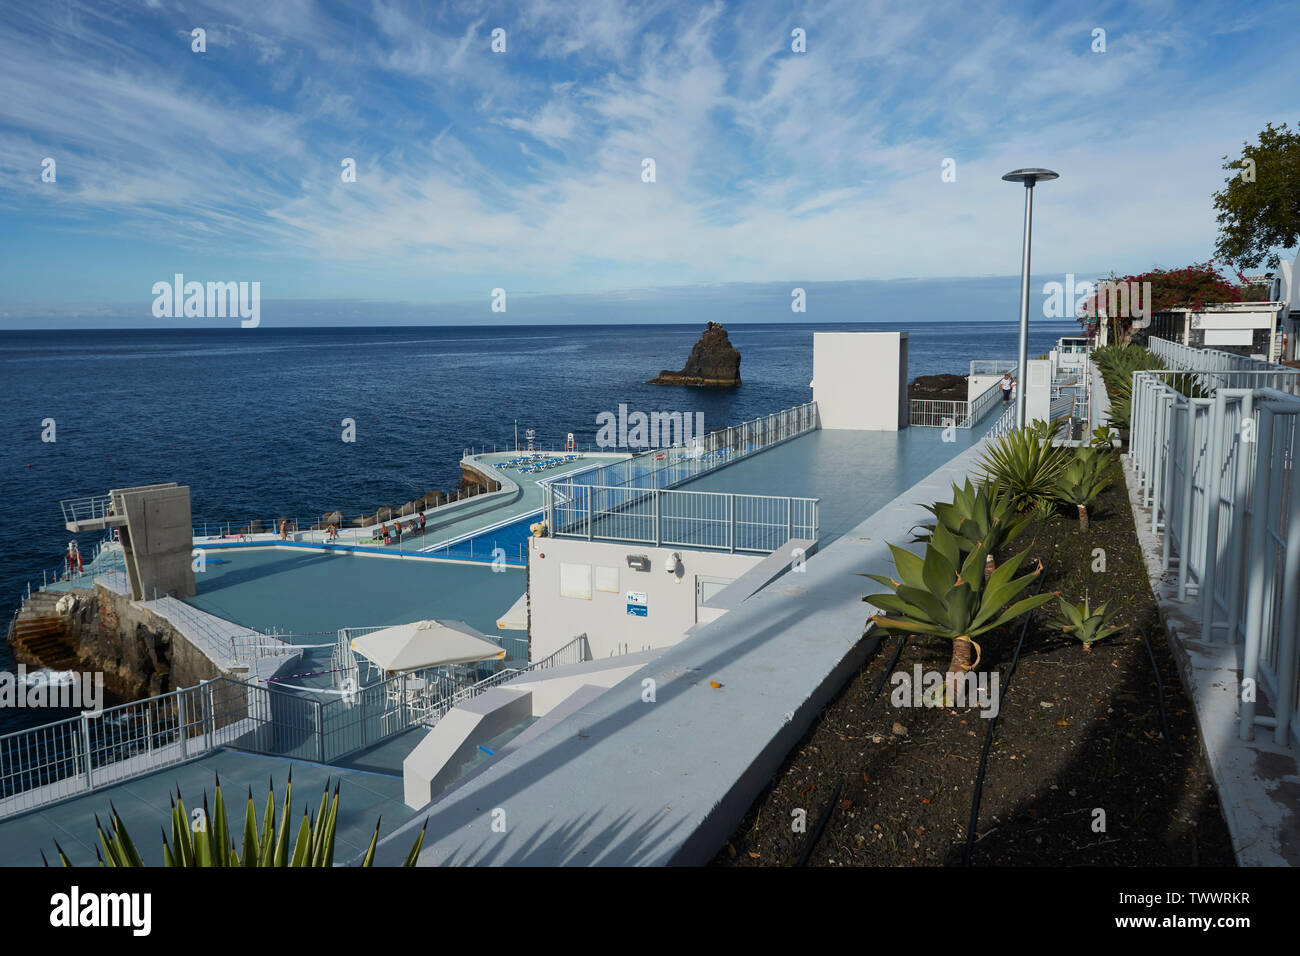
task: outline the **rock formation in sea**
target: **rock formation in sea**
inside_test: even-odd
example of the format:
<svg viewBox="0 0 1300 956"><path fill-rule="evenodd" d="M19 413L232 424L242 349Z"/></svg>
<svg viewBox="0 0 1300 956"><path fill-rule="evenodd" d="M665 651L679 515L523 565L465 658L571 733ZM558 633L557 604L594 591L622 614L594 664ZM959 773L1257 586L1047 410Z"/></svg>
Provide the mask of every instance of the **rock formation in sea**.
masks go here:
<svg viewBox="0 0 1300 956"><path fill-rule="evenodd" d="M693 348L684 368L677 372L664 370L649 384L707 386L735 386L741 384L739 370L741 359L740 353L730 342L726 330L718 323L710 322Z"/></svg>
<svg viewBox="0 0 1300 956"><path fill-rule="evenodd" d="M967 401L967 376L950 374L937 374L939 375L919 376L909 385L909 397L915 399Z"/></svg>

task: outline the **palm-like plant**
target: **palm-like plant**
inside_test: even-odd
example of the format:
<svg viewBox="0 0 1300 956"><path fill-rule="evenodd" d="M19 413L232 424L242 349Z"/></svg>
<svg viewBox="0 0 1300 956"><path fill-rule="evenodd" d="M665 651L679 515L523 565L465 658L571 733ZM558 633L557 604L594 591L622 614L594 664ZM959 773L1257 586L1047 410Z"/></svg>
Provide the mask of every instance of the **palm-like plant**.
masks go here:
<svg viewBox="0 0 1300 956"><path fill-rule="evenodd" d="M1062 631L1075 637L1082 642L1085 651L1090 651L1093 643L1123 629L1118 626L1107 626L1118 612L1118 608L1107 610L1108 601L1093 609L1086 593L1083 604L1077 605L1068 602L1058 596L1059 605L1062 615L1059 625Z"/></svg>
<svg viewBox="0 0 1300 956"><path fill-rule="evenodd" d="M1089 525L1088 506L1110 485L1110 479L1105 475L1111 458L1105 453L1091 447L1080 447L1069 460L1057 480L1056 493L1060 500L1077 508L1080 530L1087 532Z"/></svg>
<svg viewBox="0 0 1300 956"><path fill-rule="evenodd" d="M271 782L259 835L253 796L250 787L242 834L242 855L231 837L219 776L216 780L213 816L209 816L206 791L202 811L196 808L191 818L178 789L171 803L171 843L163 833L163 863L164 867L333 867L339 795L337 782L331 799L328 780L316 815L310 818L306 809L291 851L290 842L292 779L290 773L277 830L273 786ZM110 804L111 813L108 831L95 816L99 846L95 853L102 867L146 867L116 809ZM424 839L426 822L402 865L413 867ZM378 822L361 866L372 867L380 826ZM64 867L73 866L56 840L56 852Z"/></svg>
<svg viewBox="0 0 1300 956"><path fill-rule="evenodd" d="M1022 515L1033 514L1041 516L1054 500L1056 483L1070 456L1069 448L1053 445L1039 436L1034 427L1024 427L1010 432L991 445L981 463L986 475L997 484L1008 497L1015 511Z"/></svg>
<svg viewBox="0 0 1300 956"><path fill-rule="evenodd" d="M1003 562L986 581L983 572L987 551L982 543L964 554L955 535L941 522L935 527L923 558L890 544L899 580L871 573L869 577L890 589L888 593L869 595L863 599L886 613L874 615L870 620L884 630L935 636L953 642L948 672L951 678L969 670L979 662L980 650L975 638L1050 600L1053 594L1036 595L1016 601L1017 596L1041 573L1042 567L1019 577L1015 577L1028 549Z"/></svg>
<svg viewBox="0 0 1300 956"><path fill-rule="evenodd" d="M914 543L924 543L929 541L937 524L941 523L956 536L959 547L963 553L968 553L981 544L985 545L986 557L985 576L990 575L995 568L994 553L1013 540L1027 527L1028 520L1017 514L1010 499L995 481L973 485L968 477L960 489L953 483L953 499L951 503L938 502L923 506L935 516L936 523L921 525L919 533L912 539Z"/></svg>
<svg viewBox="0 0 1300 956"><path fill-rule="evenodd" d="M1098 425L1092 431L1089 443L1089 447L1108 453L1112 452L1115 446L1113 433L1111 427L1107 425Z"/></svg>

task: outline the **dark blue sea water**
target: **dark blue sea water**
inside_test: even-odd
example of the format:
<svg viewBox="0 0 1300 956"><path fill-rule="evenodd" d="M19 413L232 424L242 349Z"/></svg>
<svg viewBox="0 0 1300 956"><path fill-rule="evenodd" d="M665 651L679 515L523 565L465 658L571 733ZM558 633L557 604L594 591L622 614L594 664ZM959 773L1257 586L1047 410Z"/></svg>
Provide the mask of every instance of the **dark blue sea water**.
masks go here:
<svg viewBox="0 0 1300 956"><path fill-rule="evenodd" d="M164 481L190 485L195 523L288 515L306 517L340 508L348 516L458 485L460 453L469 446L512 445L515 421L536 429L540 443L561 443L571 430L581 446L594 443L597 414L626 403L631 410L703 412L707 429L732 424L811 399L812 332L897 329L896 323L848 325L733 325L727 331L742 355L742 387L722 390L646 385L659 370L680 368L701 330L695 325L605 326L0 332L0 502L0 623L8 623L25 582L57 564L67 543L58 508L59 498L105 493L109 488ZM910 325L910 375L966 372L970 359L1015 357L1016 323L918 322ZM1077 333L1075 322L1038 323L1031 334L1030 355L1047 351L1059 336ZM31 711L0 712L0 733L25 724ZM343 418L356 420L356 443L341 441ZM42 419L55 419L57 441L42 443ZM0 648L0 670L12 665L7 648Z"/></svg>

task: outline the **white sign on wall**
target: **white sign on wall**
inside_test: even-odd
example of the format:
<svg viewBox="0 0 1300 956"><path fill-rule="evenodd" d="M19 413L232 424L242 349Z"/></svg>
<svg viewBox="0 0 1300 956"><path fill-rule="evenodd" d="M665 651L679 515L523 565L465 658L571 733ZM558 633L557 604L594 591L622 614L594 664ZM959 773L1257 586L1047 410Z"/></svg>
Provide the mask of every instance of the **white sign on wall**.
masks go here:
<svg viewBox="0 0 1300 956"><path fill-rule="evenodd" d="M648 616L647 597L646 592L634 591L626 591L626 615L644 617Z"/></svg>

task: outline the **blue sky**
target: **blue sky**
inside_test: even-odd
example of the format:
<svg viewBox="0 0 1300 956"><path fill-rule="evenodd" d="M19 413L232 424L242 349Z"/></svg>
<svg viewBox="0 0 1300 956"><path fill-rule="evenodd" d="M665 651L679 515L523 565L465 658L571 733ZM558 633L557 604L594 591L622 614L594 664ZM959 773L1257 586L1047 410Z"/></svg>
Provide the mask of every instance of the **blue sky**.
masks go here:
<svg viewBox="0 0 1300 956"><path fill-rule="evenodd" d="M464 321L486 318L492 288L507 290L509 322L532 300L560 317L608 316L619 301L655 299L685 322L715 317L720 289L773 298L776 321L792 320L784 287L807 287L810 321L874 319L871 294L897 290L887 280L944 278L944 315L961 306L963 279L1012 275L1019 267L1022 190L998 178L1012 167L1043 164L1063 174L1037 191L1034 272L1047 278L1182 265L1210 257L1216 228L1210 195L1224 180L1220 162L1269 122L1294 121L1294 100L1273 38L1289 17L1285 4L852 2L616 3L611 0L525 0L513 3L98 3L6 3L0 22L0 325L51 324L72 313L109 324L148 323L152 283L169 279L260 281L265 318L281 300L285 321L334 321L340 312ZM843 295L817 297L832 284L863 290L863 300ZM340 162L356 159L357 183L342 182ZM56 159L57 183L41 181L43 158ZM792 29L806 30L807 53L791 51ZM206 53L191 51L193 28L206 30ZM491 51L493 29L505 29L506 53ZM641 181L644 158L656 160L656 182ZM956 182L941 181L944 159L956 160ZM1106 53L1092 52L1095 28L1106 30ZM1016 278L1002 283L1014 304Z"/></svg>

